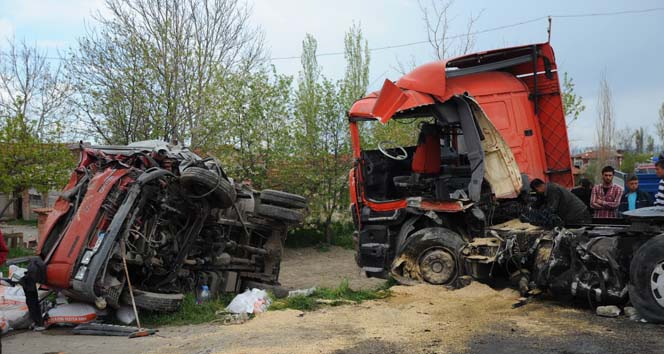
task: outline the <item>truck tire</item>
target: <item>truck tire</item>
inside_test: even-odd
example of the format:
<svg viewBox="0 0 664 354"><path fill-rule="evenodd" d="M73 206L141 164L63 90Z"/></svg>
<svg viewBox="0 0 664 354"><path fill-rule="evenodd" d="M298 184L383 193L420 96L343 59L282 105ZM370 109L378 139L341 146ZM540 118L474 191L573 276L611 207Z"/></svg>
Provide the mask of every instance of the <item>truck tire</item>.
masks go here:
<svg viewBox="0 0 664 354"><path fill-rule="evenodd" d="M629 294L631 302L641 316L650 322L659 323L664 323L664 233L652 238L645 243L637 250L632 259L630 266L630 275Z"/></svg>
<svg viewBox="0 0 664 354"><path fill-rule="evenodd" d="M137 307L145 310L157 312L173 312L178 311L184 299L184 295L180 293L176 294L172 294L156 293L139 290L134 290L134 299ZM125 291L122 296L123 302L127 304L131 304L131 298L129 292Z"/></svg>
<svg viewBox="0 0 664 354"><path fill-rule="evenodd" d="M189 167L182 172L180 179L182 186L190 192L190 197L195 199L200 198L206 198L212 207L223 209L232 206L237 197L237 193L235 189L228 180L220 176L216 173L207 169L198 167Z"/></svg>
<svg viewBox="0 0 664 354"><path fill-rule="evenodd" d="M307 203L307 199L302 196L281 191L267 189L260 192L260 199L263 204L269 204L294 209L302 209L306 207Z"/></svg>
<svg viewBox="0 0 664 354"><path fill-rule="evenodd" d="M288 224L297 224L303 221L304 217L301 211L289 209L288 208L272 205L264 204L260 204L255 207L255 212L257 215L277 220L284 222Z"/></svg>
<svg viewBox="0 0 664 354"><path fill-rule="evenodd" d="M449 229L440 227L428 227L415 232L407 238L398 255L393 262L391 269L392 276L401 283L407 284L412 283L412 280L421 281L436 285L452 285L461 272L459 258L459 252L466 242L459 234Z"/></svg>

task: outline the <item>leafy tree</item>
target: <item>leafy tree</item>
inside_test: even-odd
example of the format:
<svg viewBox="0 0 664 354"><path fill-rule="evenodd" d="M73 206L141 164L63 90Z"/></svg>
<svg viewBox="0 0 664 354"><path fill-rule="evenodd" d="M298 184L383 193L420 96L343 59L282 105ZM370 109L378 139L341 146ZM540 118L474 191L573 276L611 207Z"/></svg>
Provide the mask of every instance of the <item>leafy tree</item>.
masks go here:
<svg viewBox="0 0 664 354"><path fill-rule="evenodd" d="M634 136L635 140L635 149L637 153L643 153L645 150L645 135L646 133L644 127L640 127L635 130Z"/></svg>
<svg viewBox="0 0 664 354"><path fill-rule="evenodd" d="M239 65L254 65L262 61L262 34L249 24L249 10L237 0L106 0L107 16L99 14L95 17L97 24L85 37L79 39L78 49L72 53L68 68L71 76L75 78L78 92L76 99L81 120L89 123L91 133L107 143L125 143L146 139L179 140L195 147L207 143L200 139L206 133L204 121L215 114L214 93L223 84L219 80L236 70Z"/></svg>
<svg viewBox="0 0 664 354"><path fill-rule="evenodd" d="M569 76L567 72L564 72L563 79L563 106L564 114L566 118L567 125L568 129L572 123L577 120L581 112L585 110L582 97L577 95L574 90L575 86L573 79Z"/></svg>
<svg viewBox="0 0 664 354"><path fill-rule="evenodd" d="M64 144L59 143L54 139L42 137L38 138L36 134L36 129L24 115L20 113L14 116L0 116L0 167L0 192L7 193L13 193L16 197L22 192L30 188L34 188L38 191L43 193L53 189L61 188L65 183L74 164L74 159L72 154ZM56 132L62 132L62 126L54 127L52 137L56 137ZM18 99L16 109L21 110L18 106L22 101Z"/></svg>
<svg viewBox="0 0 664 354"><path fill-rule="evenodd" d="M624 172L629 173L633 173L638 163L646 163L651 161L652 154L645 153L629 152L625 152L623 155L623 160L620 169Z"/></svg>
<svg viewBox="0 0 664 354"><path fill-rule="evenodd" d="M223 163L230 175L241 180L249 180L258 188L279 187L282 180L280 170L287 167L280 163L291 153L293 144L292 130L293 126L291 105L292 77L277 74L274 67L263 67L253 71L247 68L219 79L222 84L213 97L218 106L218 110L215 115L202 122L205 133L200 135L199 140L205 142L204 149L216 155Z"/></svg>
<svg viewBox="0 0 664 354"><path fill-rule="evenodd" d="M291 180L300 186L293 186L309 197L312 219L320 223L324 231L326 241L330 244L332 236L332 222L346 204L348 196L347 185L347 175L352 163L352 157L348 135L347 112L353 102L365 94L368 84L368 75L369 55L366 42L359 27L354 25L345 36L346 73L342 81L333 81L323 76L316 58L317 42L313 36L307 35L304 40L301 61L302 67L299 74L294 104L297 148L295 154L293 166L301 169L301 175Z"/></svg>

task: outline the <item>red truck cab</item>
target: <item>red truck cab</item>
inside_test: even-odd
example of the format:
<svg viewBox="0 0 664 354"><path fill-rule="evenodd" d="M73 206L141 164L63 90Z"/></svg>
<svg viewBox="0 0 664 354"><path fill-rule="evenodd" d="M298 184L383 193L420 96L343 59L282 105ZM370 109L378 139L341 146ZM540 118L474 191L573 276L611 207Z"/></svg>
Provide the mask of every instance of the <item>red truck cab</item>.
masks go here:
<svg viewBox="0 0 664 354"><path fill-rule="evenodd" d="M573 187L572 167L556 63L553 50L548 42L482 52L422 65L394 82L386 80L382 88L357 101L349 110L350 132L355 163L349 174L352 213L356 228L357 262L371 276L385 277L389 274L423 280L433 283L449 283L462 271L456 265L460 248L472 238L481 237L485 226L493 224L496 213L518 199L528 187L528 181L537 178L567 187ZM432 248L441 251L430 255Z"/></svg>

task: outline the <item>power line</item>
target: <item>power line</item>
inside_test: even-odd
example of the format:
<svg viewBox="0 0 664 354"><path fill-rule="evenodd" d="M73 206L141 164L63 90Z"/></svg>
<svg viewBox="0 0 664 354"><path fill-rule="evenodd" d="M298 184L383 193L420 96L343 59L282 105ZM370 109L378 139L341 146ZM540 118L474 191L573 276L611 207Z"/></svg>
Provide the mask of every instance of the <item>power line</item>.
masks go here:
<svg viewBox="0 0 664 354"><path fill-rule="evenodd" d="M519 22L486 29L465 34L459 34L445 37L446 40L460 38L472 35L476 35L505 29L519 26L535 22L549 18L575 18L592 17L609 16L627 14L636 14L660 11L664 11L664 7L635 10L627 10L612 12L589 13L542 16ZM369 49L370 52L411 46L429 43L429 40L419 41L380 47L372 48ZM332 52L317 54L316 57L343 55L344 51L339 51L335 52ZM280 60L299 59L301 56L289 56L287 57L281 57L271 58L271 60Z"/></svg>
<svg viewBox="0 0 664 354"><path fill-rule="evenodd" d="M559 14L546 16L542 16L519 22L490 28L464 34L459 34L443 37L446 40L487 33L529 24L549 18L557 18L561 19L570 18L579 18L594 17L611 16L629 14L640 14L660 11L664 11L664 7L656 7L647 9L627 10L608 12L587 13L569 14ZM383 50L400 48L429 43L429 40L417 41L379 47L369 48L370 52ZM316 57L322 57L343 55L345 51L336 51L317 54ZM271 61L300 59L302 57L296 54L296 56L274 57L270 58ZM65 60L64 58L58 57L50 57L46 56L45 59L54 60ZM0 55L8 55L0 52Z"/></svg>

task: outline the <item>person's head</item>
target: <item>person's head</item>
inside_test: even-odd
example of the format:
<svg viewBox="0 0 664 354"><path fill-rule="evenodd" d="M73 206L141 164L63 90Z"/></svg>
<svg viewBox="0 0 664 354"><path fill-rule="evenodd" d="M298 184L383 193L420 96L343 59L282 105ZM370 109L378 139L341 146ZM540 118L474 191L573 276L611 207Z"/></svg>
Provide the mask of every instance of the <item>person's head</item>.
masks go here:
<svg viewBox="0 0 664 354"><path fill-rule="evenodd" d="M656 174L659 178L664 178L664 159L660 159L656 162L655 166Z"/></svg>
<svg viewBox="0 0 664 354"><path fill-rule="evenodd" d="M638 177L634 174L630 174L627 179L627 187L629 192L634 192L638 190L639 182Z"/></svg>
<svg viewBox="0 0 664 354"><path fill-rule="evenodd" d="M582 188L587 189L592 189L593 185L593 183L587 178L583 178L580 180L580 184Z"/></svg>
<svg viewBox="0 0 664 354"><path fill-rule="evenodd" d="M614 173L615 171L613 167L609 166L605 166L602 170L602 180L605 185L609 185L612 184L613 180Z"/></svg>
<svg viewBox="0 0 664 354"><path fill-rule="evenodd" d="M539 194L544 194L546 190L546 186L544 182L540 179L538 178L536 178L532 180L530 184L531 189L535 191Z"/></svg>

